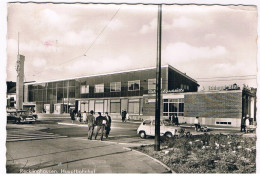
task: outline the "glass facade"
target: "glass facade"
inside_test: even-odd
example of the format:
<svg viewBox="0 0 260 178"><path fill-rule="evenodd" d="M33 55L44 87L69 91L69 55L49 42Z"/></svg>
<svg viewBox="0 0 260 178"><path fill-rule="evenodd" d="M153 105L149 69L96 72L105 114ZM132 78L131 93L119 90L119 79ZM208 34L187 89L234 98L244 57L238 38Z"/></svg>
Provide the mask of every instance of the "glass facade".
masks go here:
<svg viewBox="0 0 260 178"><path fill-rule="evenodd" d="M36 102L36 105L39 105L38 113L41 107L42 109L44 104L62 104L63 112L68 112L70 107L75 106L75 100L86 101L86 104L81 103L77 108L83 111L95 110L95 108L101 111L109 111L115 113L120 113L122 109L128 109L129 113L138 114L142 113L142 107L143 103L132 98L136 97L141 97L145 94L148 94L148 90L155 89L156 68L148 69L133 71L104 75L85 77L69 80L53 81L51 82L26 84L26 88L27 93L25 101L28 102ZM168 90L169 83L171 82L168 76L169 74L169 67L162 67L162 90ZM168 104L168 113L173 113L177 112L182 113L178 109L183 107L181 105L175 106L175 104ZM103 103L95 102L97 99L103 100ZM126 98L123 101L122 98Z"/></svg>
<svg viewBox="0 0 260 178"><path fill-rule="evenodd" d="M182 98L178 99L164 99L163 102L163 115L166 116L176 115L179 116L184 116L184 99Z"/></svg>

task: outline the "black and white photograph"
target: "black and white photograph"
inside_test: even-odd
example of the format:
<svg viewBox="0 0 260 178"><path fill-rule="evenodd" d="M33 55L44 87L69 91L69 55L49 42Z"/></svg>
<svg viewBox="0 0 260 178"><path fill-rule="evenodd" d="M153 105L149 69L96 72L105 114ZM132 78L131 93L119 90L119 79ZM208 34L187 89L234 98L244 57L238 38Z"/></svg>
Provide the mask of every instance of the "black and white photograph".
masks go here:
<svg viewBox="0 0 260 178"><path fill-rule="evenodd" d="M258 47L259 5L254 1L182 1L110 1L34 1L5 1L3 8L6 28L1 36L1 43L5 46L1 53L1 64L3 69L1 107L1 130L3 134L1 139L4 158L4 174L133 174L153 173L160 174L258 174L257 151L258 91Z"/></svg>

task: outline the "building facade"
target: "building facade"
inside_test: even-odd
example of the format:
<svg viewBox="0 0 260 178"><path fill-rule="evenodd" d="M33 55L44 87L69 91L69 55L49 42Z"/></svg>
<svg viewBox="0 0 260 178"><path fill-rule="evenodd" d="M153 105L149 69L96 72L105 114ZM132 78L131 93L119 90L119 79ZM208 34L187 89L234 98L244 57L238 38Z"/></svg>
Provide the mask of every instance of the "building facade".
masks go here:
<svg viewBox="0 0 260 178"><path fill-rule="evenodd" d="M89 112L91 110L102 113L106 112L119 114L122 110L126 110L129 114L137 116L143 115L143 97L144 95L154 91L156 87L156 68L147 68L143 69L120 72L97 75L88 76L71 79L53 81L43 82L26 83L24 86L24 107L35 107L36 112L57 113L55 114L68 113L70 108L74 108L78 110ZM184 92L197 92L199 84L195 80L171 66L167 65L168 66L162 66L161 84L161 88L163 91L174 90L180 90Z"/></svg>
<svg viewBox="0 0 260 178"><path fill-rule="evenodd" d="M161 118L168 118L172 115L177 115L180 123L194 124L194 120L198 115L199 121L201 125L214 126L240 127L241 123L241 118L246 116L248 114L251 119L252 124L256 124L256 90L244 88L244 89L216 91L198 92L169 93L162 93L161 110ZM148 94L144 96L144 102L143 106L144 110L143 115L144 118L150 118L154 117L155 113L155 94Z"/></svg>

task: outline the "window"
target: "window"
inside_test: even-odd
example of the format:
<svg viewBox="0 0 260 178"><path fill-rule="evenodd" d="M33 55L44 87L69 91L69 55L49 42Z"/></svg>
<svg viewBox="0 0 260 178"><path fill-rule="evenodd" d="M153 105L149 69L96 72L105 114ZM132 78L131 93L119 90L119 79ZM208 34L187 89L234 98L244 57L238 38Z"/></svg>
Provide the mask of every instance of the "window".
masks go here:
<svg viewBox="0 0 260 178"><path fill-rule="evenodd" d="M121 90L121 82L111 82L110 85L110 92L120 92Z"/></svg>
<svg viewBox="0 0 260 178"><path fill-rule="evenodd" d="M103 110L104 104L104 100L96 100L95 103L95 112L99 112L103 113L104 111Z"/></svg>
<svg viewBox="0 0 260 178"><path fill-rule="evenodd" d="M140 109L139 103L139 99L131 99L133 100L129 100L128 112L131 114L139 114L139 107Z"/></svg>
<svg viewBox="0 0 260 178"><path fill-rule="evenodd" d="M120 113L120 100L111 100L110 105L111 109L110 110L111 113Z"/></svg>
<svg viewBox="0 0 260 178"><path fill-rule="evenodd" d="M145 120L143 123L143 125L151 125L151 120Z"/></svg>
<svg viewBox="0 0 260 178"><path fill-rule="evenodd" d="M221 122L217 121L216 124L229 125L231 125L231 122Z"/></svg>
<svg viewBox="0 0 260 178"><path fill-rule="evenodd" d="M89 101L82 101L80 102L81 106L80 108L81 112L85 112L83 111L89 112L88 108L89 106Z"/></svg>
<svg viewBox="0 0 260 178"><path fill-rule="evenodd" d="M184 84L181 84L180 87L182 89L189 91L189 86Z"/></svg>
<svg viewBox="0 0 260 178"><path fill-rule="evenodd" d="M93 92L98 93L103 93L104 91L104 84L96 84L95 87L95 91Z"/></svg>
<svg viewBox="0 0 260 178"><path fill-rule="evenodd" d="M156 88L156 79L148 79L148 90L155 90Z"/></svg>
<svg viewBox="0 0 260 178"><path fill-rule="evenodd" d="M153 79L148 79L148 90L156 90L156 79L155 78ZM162 88L162 77L161 79L161 90Z"/></svg>
<svg viewBox="0 0 260 178"><path fill-rule="evenodd" d="M182 98L178 99L164 99L163 102L163 116L177 115L178 116L184 116L184 99Z"/></svg>
<svg viewBox="0 0 260 178"><path fill-rule="evenodd" d="M80 88L80 93L83 94L89 93L89 85L81 85Z"/></svg>
<svg viewBox="0 0 260 178"><path fill-rule="evenodd" d="M136 80L132 81L128 81L128 91L136 91L140 90L140 80Z"/></svg>

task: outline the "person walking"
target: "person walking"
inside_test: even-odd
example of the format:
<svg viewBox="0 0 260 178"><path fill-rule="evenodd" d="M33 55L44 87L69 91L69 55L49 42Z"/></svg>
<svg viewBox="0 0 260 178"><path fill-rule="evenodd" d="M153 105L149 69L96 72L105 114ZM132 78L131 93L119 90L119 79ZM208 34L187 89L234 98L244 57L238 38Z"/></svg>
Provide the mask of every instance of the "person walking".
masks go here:
<svg viewBox="0 0 260 178"><path fill-rule="evenodd" d="M100 139L102 142L103 138L103 137L105 126L107 123L107 121L105 117L101 116L101 112L98 112L98 116L99 115L96 119L95 125L97 126L95 137L95 141L96 140L97 136L98 135L100 130L101 130L101 135Z"/></svg>
<svg viewBox="0 0 260 178"><path fill-rule="evenodd" d="M72 121L72 123L74 123L75 117L74 109L73 111L71 108L70 112L70 116Z"/></svg>
<svg viewBox="0 0 260 178"><path fill-rule="evenodd" d="M121 113L122 118L122 122L125 122L126 116L126 110L122 110L122 115Z"/></svg>
<svg viewBox="0 0 260 178"><path fill-rule="evenodd" d="M111 118L108 114L108 112L104 113L107 115L105 116L107 120L106 129L105 127L106 132L105 137L108 138L109 132L110 134L111 126L111 122L112 122Z"/></svg>
<svg viewBox="0 0 260 178"><path fill-rule="evenodd" d="M245 128L246 130L245 129L246 133L247 133L250 126L249 115L247 113L245 120Z"/></svg>
<svg viewBox="0 0 260 178"><path fill-rule="evenodd" d="M87 114L85 110L82 115L82 121L85 122L86 122Z"/></svg>
<svg viewBox="0 0 260 178"><path fill-rule="evenodd" d="M92 109L90 112L90 115L87 116L86 121L88 125L88 139L92 140L93 133L95 121L95 117L93 116L94 112Z"/></svg>
<svg viewBox="0 0 260 178"><path fill-rule="evenodd" d="M79 110L77 114L77 119L78 117L80 123L82 121L81 118L81 111Z"/></svg>
<svg viewBox="0 0 260 178"><path fill-rule="evenodd" d="M245 118L246 117L242 117L241 122L241 132L246 132Z"/></svg>
<svg viewBox="0 0 260 178"><path fill-rule="evenodd" d="M179 121L177 115L177 113L174 118L175 125L178 126L179 126Z"/></svg>
<svg viewBox="0 0 260 178"><path fill-rule="evenodd" d="M194 119L195 130L197 133L199 126L199 117L198 116Z"/></svg>

